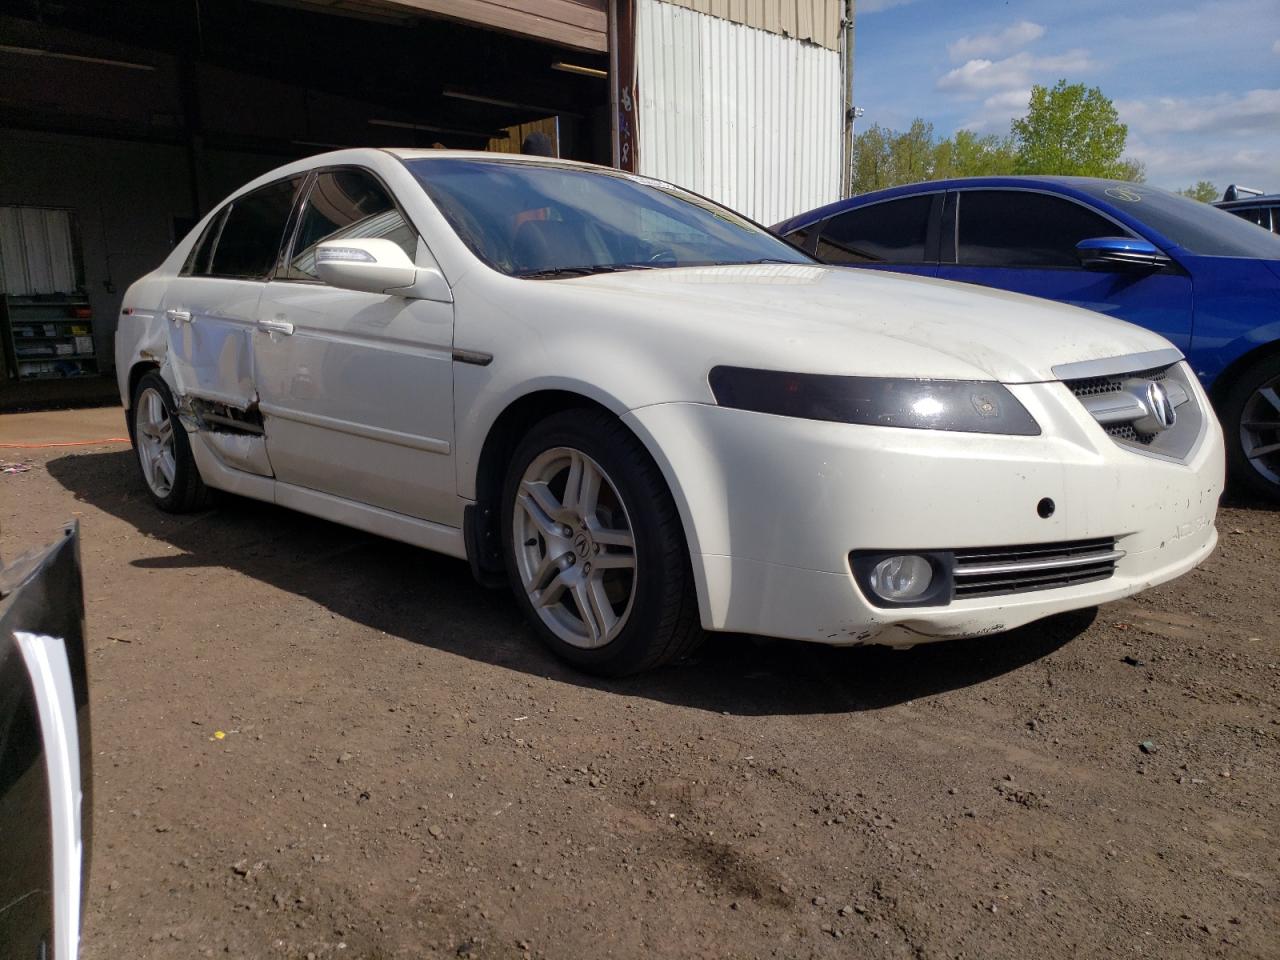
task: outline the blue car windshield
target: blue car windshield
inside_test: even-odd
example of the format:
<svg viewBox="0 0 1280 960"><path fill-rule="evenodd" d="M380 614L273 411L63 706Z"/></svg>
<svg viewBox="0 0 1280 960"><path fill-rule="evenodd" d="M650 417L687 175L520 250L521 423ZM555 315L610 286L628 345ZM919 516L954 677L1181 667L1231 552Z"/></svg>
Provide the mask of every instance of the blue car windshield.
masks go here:
<svg viewBox="0 0 1280 960"><path fill-rule="evenodd" d="M1265 259L1280 259L1280 236L1246 220L1205 203L1142 184L1100 181L1077 185L1093 198L1128 214L1192 254L1200 255Z"/></svg>
<svg viewBox="0 0 1280 960"><path fill-rule="evenodd" d="M551 278L626 270L750 263L814 263L809 256L728 209L664 183L616 171L563 164L445 156L406 160L406 165L464 243L489 266L510 276Z"/></svg>

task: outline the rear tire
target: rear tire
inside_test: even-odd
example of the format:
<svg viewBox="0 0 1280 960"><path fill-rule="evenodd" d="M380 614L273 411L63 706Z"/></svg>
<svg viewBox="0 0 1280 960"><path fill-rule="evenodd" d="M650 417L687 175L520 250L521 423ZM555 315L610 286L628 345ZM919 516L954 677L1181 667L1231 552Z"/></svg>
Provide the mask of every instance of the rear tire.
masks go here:
<svg viewBox="0 0 1280 960"><path fill-rule="evenodd" d="M1226 443L1229 477L1232 483L1254 495L1275 501L1280 500L1280 353L1256 361L1236 375L1224 396L1221 417Z"/></svg>
<svg viewBox="0 0 1280 960"><path fill-rule="evenodd" d="M575 409L555 414L534 426L517 447L509 465L502 500L502 533L507 570L517 601L541 639L562 658L587 671L613 677L641 672L687 656L702 636L683 529L673 499L656 464L632 433L613 416L599 410Z"/></svg>
<svg viewBox="0 0 1280 960"><path fill-rule="evenodd" d="M152 371L142 376L135 387L130 414L131 436L144 485L155 504L162 510L173 513L191 512L207 506L211 497L194 462L187 433L179 418L171 392L159 373Z"/></svg>

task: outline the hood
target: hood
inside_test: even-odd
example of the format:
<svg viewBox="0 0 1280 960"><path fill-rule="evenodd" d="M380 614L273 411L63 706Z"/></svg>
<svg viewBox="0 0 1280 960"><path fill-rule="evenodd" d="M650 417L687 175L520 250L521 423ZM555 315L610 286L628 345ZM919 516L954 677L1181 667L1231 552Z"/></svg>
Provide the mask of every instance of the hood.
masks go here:
<svg viewBox="0 0 1280 960"><path fill-rule="evenodd" d="M554 286L567 298L587 297L593 304L576 303L577 308L600 310L602 296L611 301L609 315L668 332L672 342L720 363L824 373L956 379L992 379L1007 383L1054 381L1053 366L1168 348L1171 344L1156 333L1094 312L1036 298L960 283L891 273L812 265L771 264L643 270L557 280L523 281Z"/></svg>

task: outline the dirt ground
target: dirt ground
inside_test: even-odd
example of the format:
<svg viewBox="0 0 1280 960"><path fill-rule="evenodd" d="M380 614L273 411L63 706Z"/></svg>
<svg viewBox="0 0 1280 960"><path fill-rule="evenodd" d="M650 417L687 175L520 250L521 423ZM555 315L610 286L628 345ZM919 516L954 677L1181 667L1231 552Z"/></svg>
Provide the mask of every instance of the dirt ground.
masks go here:
<svg viewBox="0 0 1280 960"><path fill-rule="evenodd" d="M29 462L29 471L0 475L0 549L7 556L49 538L73 515L82 521L95 745L94 849L83 950L87 960L220 956L276 958L933 957L1280 957L1280 514L1268 508L1231 506L1219 513L1220 547L1200 571L1134 599L1003 635L891 653L724 637L711 641L693 663L622 682L597 682L560 665L538 646L508 596L475 586L465 564L234 497L202 515L170 518L149 505L127 446L0 450L0 460Z"/></svg>

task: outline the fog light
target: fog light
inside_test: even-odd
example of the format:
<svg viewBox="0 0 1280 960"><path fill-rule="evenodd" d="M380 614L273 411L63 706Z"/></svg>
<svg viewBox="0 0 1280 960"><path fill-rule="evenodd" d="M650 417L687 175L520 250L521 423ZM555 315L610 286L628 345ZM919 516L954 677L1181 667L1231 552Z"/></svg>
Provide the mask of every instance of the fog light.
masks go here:
<svg viewBox="0 0 1280 960"><path fill-rule="evenodd" d="M871 587L882 599L896 603L907 602L921 597L929 588L933 579L932 566L926 558L916 555L901 555L887 558L876 564L870 573L869 582Z"/></svg>

